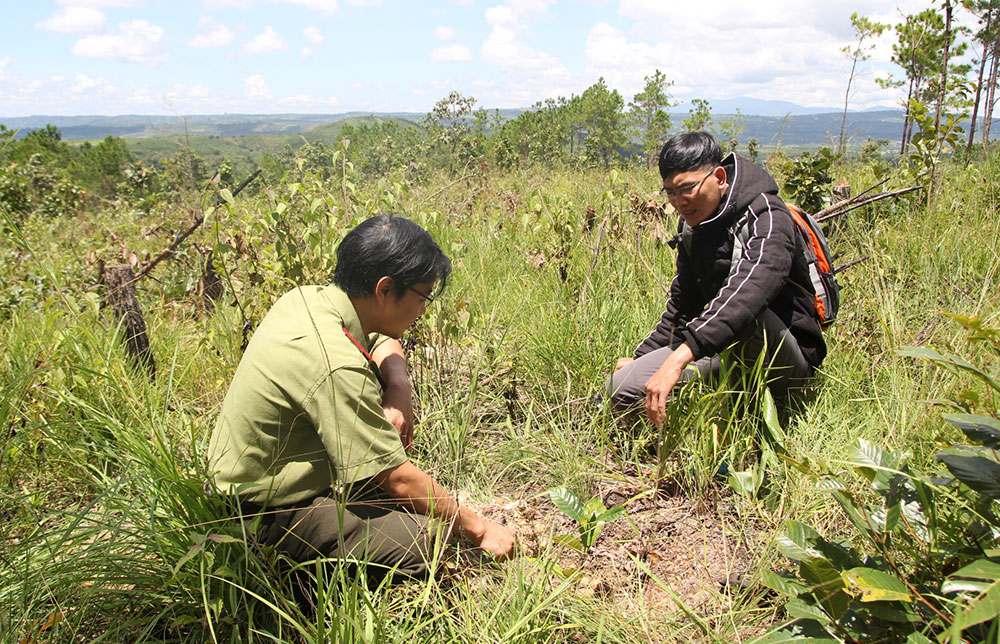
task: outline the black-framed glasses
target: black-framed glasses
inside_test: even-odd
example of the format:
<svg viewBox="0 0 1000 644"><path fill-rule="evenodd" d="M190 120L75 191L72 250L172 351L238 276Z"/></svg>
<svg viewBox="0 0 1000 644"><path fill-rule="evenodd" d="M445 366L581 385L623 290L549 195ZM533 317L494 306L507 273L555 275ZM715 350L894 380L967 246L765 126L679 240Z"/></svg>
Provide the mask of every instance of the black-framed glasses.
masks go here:
<svg viewBox="0 0 1000 644"><path fill-rule="evenodd" d="M661 189L660 193L666 195L669 201L681 197L689 197L693 195L704 181L706 179L714 173L717 167L713 167L712 169L696 182L678 187L674 189L666 188Z"/></svg>
<svg viewBox="0 0 1000 644"><path fill-rule="evenodd" d="M429 304L435 302L435 297L429 294L423 293L414 287L410 285L409 289L420 296Z"/></svg>

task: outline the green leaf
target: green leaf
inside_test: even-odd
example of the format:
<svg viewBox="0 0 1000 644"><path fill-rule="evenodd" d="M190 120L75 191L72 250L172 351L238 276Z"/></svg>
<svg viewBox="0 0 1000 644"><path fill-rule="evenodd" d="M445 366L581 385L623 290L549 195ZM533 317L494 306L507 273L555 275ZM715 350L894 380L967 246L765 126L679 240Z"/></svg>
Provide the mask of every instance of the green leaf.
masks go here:
<svg viewBox="0 0 1000 644"><path fill-rule="evenodd" d="M587 501L584 506L584 515L590 519L595 519L608 510L600 498L595 497Z"/></svg>
<svg viewBox="0 0 1000 644"><path fill-rule="evenodd" d="M178 561L175 565L172 572L173 576L177 574L183 566L197 555L203 550L203 543L198 543L189 546L188 550Z"/></svg>
<svg viewBox="0 0 1000 644"><path fill-rule="evenodd" d="M986 560L977 560L951 575L948 579L961 578L967 578L987 582L988 586L973 599L956 616L951 628L952 641L960 641L961 632L969 627L997 617L1000 613L1000 564Z"/></svg>
<svg viewBox="0 0 1000 644"><path fill-rule="evenodd" d="M857 470L879 490L886 489L893 476L897 474L902 458L902 453L882 449L873 443L859 438L857 445L850 447L850 453Z"/></svg>
<svg viewBox="0 0 1000 644"><path fill-rule="evenodd" d="M227 188L223 188L218 193L220 198L227 203L232 204L234 200L232 192Z"/></svg>
<svg viewBox="0 0 1000 644"><path fill-rule="evenodd" d="M553 537L553 541L560 544L573 549L579 552L585 552L584 547L579 538L571 535L557 535Z"/></svg>
<svg viewBox="0 0 1000 644"><path fill-rule="evenodd" d="M925 347L908 347L898 351L899 355L927 360L940 366L957 375L962 371L972 374L984 382L996 391L1000 391L1000 381L961 357L945 352L941 352Z"/></svg>
<svg viewBox="0 0 1000 644"><path fill-rule="evenodd" d="M993 449L1000 447L1000 419L970 414L944 414L943 419L958 428L971 440Z"/></svg>
<svg viewBox="0 0 1000 644"><path fill-rule="evenodd" d="M752 640L748 644L783 644L805 642L816 644L839 644L840 640L831 637L822 626L822 622L811 619L801 619L768 633L762 637Z"/></svg>
<svg viewBox="0 0 1000 644"><path fill-rule="evenodd" d="M785 534L776 537L777 546L780 552L790 559L801 561L821 556L819 551L815 547L815 540L823 538L809 526L793 520L786 521Z"/></svg>
<svg viewBox="0 0 1000 644"><path fill-rule="evenodd" d="M884 572L864 567L857 567L846 571L841 574L848 592L855 595L860 594L860 602L889 601L899 601L908 602L912 601L912 596L905 584L894 576Z"/></svg>
<svg viewBox="0 0 1000 644"><path fill-rule="evenodd" d="M777 451L784 452L785 448L784 443L785 437L778 415L777 407L769 390L765 389L764 393L763 408L763 415L765 423L766 434L772 445L777 448Z"/></svg>
<svg viewBox="0 0 1000 644"><path fill-rule="evenodd" d="M971 488L995 500L1000 500L1000 463L980 456L965 456L955 453L938 453L936 458L947 467L951 474Z"/></svg>
<svg viewBox="0 0 1000 644"><path fill-rule="evenodd" d="M728 484L733 490L745 498L750 499L755 499L757 492L757 478L753 469L748 471L736 472L731 472L728 478Z"/></svg>
<svg viewBox="0 0 1000 644"><path fill-rule="evenodd" d="M586 518L583 506L578 497L565 487L551 488L548 492L551 500L563 513L579 523L582 523Z"/></svg>
<svg viewBox="0 0 1000 644"><path fill-rule="evenodd" d="M789 576L783 576L768 570L763 570L760 574L760 583L766 587L771 589L781 594L791 597L797 597L801 594L808 591L808 587L797 579Z"/></svg>
<svg viewBox="0 0 1000 644"><path fill-rule="evenodd" d="M615 506L602 514L601 516L597 517L597 521L601 523L612 522L620 518L625 512L625 508L622 506Z"/></svg>
<svg viewBox="0 0 1000 644"><path fill-rule="evenodd" d="M207 540L217 543L243 543L242 540L228 535L216 534L210 534L207 536Z"/></svg>
<svg viewBox="0 0 1000 644"><path fill-rule="evenodd" d="M785 603L785 610L789 617L797 619L811 619L823 624L829 623L831 619L820 607L807 602L800 598L794 598Z"/></svg>
<svg viewBox="0 0 1000 644"><path fill-rule="evenodd" d="M914 631L909 634L906 640L906 644L933 644L933 641L928 638L920 632Z"/></svg>
<svg viewBox="0 0 1000 644"><path fill-rule="evenodd" d="M799 565L800 576L811 584L810 592L814 595L827 614L835 620L840 619L846 612L850 603L850 598L844 590L845 583L840 573L828 560L821 558L812 558L801 561Z"/></svg>

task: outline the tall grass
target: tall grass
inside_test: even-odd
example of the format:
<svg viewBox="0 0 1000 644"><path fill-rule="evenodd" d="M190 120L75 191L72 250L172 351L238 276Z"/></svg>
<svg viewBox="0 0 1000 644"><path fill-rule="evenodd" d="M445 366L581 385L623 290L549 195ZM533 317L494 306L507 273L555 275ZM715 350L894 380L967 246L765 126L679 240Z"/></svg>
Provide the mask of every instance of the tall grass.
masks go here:
<svg viewBox="0 0 1000 644"><path fill-rule="evenodd" d="M722 614L689 616L682 604L647 606L645 591L671 580L637 579L620 602L582 593L579 575L559 576L544 542L536 557L497 567L444 562L447 573L427 581L368 589L334 561L304 569L315 579L314 612L296 602L287 563L252 544L253 517L225 521L222 501L206 492L205 445L215 414L240 355L241 311L227 305L233 296L258 314L287 279L254 286L241 265L231 265L234 289L213 309L196 304L183 285L198 275L195 261L184 254L139 288L160 373L154 383L129 368L114 322L99 309L87 252L109 252L103 231L122 213L86 213L73 223L31 219L16 225L3 252L0 313L0 601L0 641L210 641L619 642L735 639L759 630L774 614L753 590L737 594ZM566 485L588 496L606 481L640 480L655 494L676 494L707 507L727 497L740 525L752 526L762 544L788 518L836 521L828 501L777 462L768 463L768 490L752 498L733 497L717 469L723 460L735 471L758 466L765 427L759 383L746 395L731 387L693 385L679 398L664 434L643 421L629 425L593 403L615 358L629 354L660 316L673 269L672 224L643 213L641 203L655 196L656 182L647 172L551 171L487 175L445 190L448 179L404 187L388 181L359 182L352 221L389 204L426 225L457 265L451 286L407 338L421 419L413 458L474 503L537 498L550 486ZM842 317L827 334L830 353L805 404L782 412L783 448L796 458L838 464L856 437L924 454L926 440L946 430L924 401L953 394L962 383L896 356L895 349L916 342L949 346L959 336L938 311L981 316L997 323L1000 231L995 218L1000 159L992 157L967 169L953 169L930 205L918 197L853 212L831 238L835 249L872 258L845 273ZM139 234L157 222L131 212L121 235L132 250L157 252L160 240ZM275 196L233 204L223 220L234 226L273 211ZM340 185L309 188L326 194L325 204L339 204ZM867 181L865 168L842 170L855 184ZM766 546L759 554L759 566L777 565ZM328 220L346 225L333 205ZM588 205L594 208L593 226L586 227Z"/></svg>

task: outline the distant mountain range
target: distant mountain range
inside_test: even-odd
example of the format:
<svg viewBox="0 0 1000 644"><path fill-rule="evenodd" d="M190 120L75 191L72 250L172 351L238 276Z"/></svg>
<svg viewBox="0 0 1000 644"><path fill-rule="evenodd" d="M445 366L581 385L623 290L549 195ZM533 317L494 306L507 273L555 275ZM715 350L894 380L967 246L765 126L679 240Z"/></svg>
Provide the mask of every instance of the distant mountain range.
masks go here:
<svg viewBox="0 0 1000 644"><path fill-rule="evenodd" d="M38 115L23 117L0 117L0 123L24 136L30 131L51 124L58 127L66 140L98 140L110 135L130 139L140 139L166 136L175 139L179 136L240 137L259 135L297 135L341 120L363 117L417 122L426 115L418 112L353 112L333 114L235 114L172 116L156 115L123 115L113 116L91 115L70 116ZM729 120L739 109L746 129L738 138L744 143L754 137L763 145L776 144L813 146L828 143L839 134L843 112L832 108L809 108L785 101L741 97L711 102L713 117L718 120ZM848 111L846 133L855 142L868 138L898 140L902 129L903 113L900 109ZM671 109L675 130L688 116L686 103ZM499 111L504 118L516 118L525 109L505 109Z"/></svg>

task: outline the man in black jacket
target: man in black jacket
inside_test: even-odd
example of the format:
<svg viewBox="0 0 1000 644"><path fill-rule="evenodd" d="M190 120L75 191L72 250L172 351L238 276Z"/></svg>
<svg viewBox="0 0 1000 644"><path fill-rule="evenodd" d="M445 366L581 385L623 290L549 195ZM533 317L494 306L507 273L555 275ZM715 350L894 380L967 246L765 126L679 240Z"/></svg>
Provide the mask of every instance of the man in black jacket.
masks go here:
<svg viewBox="0 0 1000 644"><path fill-rule="evenodd" d="M634 358L620 358L606 386L613 405L618 410L644 404L649 418L658 425L663 424L667 403L675 386L697 374L706 379L718 378L721 366L719 353L731 346L730 356L743 368L750 366L762 355L770 389L778 396L804 384L825 357L826 349L815 312L810 284L802 247L803 241L768 172L734 153L723 159L718 143L706 132L674 135L663 147L658 158L664 193L680 216L676 268L666 308L653 332L636 348ZM746 225L750 235L734 262L735 232Z"/></svg>

